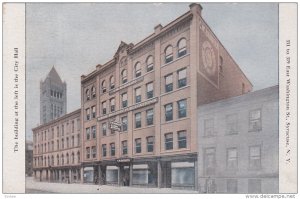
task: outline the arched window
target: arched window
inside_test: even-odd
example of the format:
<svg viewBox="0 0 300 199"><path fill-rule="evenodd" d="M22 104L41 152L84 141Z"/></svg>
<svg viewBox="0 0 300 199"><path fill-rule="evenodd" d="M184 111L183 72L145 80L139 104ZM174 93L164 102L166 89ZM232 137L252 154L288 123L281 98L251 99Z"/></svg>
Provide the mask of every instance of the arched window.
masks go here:
<svg viewBox="0 0 300 199"><path fill-rule="evenodd" d="M62 153L61 158L61 164L64 165L64 155Z"/></svg>
<svg viewBox="0 0 300 199"><path fill-rule="evenodd" d="M101 84L102 93L105 93L106 91L106 81L104 79Z"/></svg>
<svg viewBox="0 0 300 199"><path fill-rule="evenodd" d="M74 161L74 155L73 151L71 156L72 160L72 164L76 163Z"/></svg>
<svg viewBox="0 0 300 199"><path fill-rule="evenodd" d="M183 38L179 40L178 45L178 57L180 57L186 55L187 52L186 47L186 40L187 39Z"/></svg>
<svg viewBox="0 0 300 199"><path fill-rule="evenodd" d="M123 84L127 82L127 71L125 68L121 73L122 82Z"/></svg>
<svg viewBox="0 0 300 199"><path fill-rule="evenodd" d="M86 89L86 100L90 100L90 90L88 89Z"/></svg>
<svg viewBox="0 0 300 199"><path fill-rule="evenodd" d="M169 63L169 62L173 61L173 48L170 44L165 50L165 63Z"/></svg>
<svg viewBox="0 0 300 199"><path fill-rule="evenodd" d="M80 163L80 152L78 150L77 155L77 162Z"/></svg>
<svg viewBox="0 0 300 199"><path fill-rule="evenodd" d="M141 76L141 66L140 62L137 62L135 65L135 76L136 78Z"/></svg>
<svg viewBox="0 0 300 199"><path fill-rule="evenodd" d="M154 70L153 69L154 63L153 56L149 56L146 61L147 68L147 72Z"/></svg>
<svg viewBox="0 0 300 199"><path fill-rule="evenodd" d="M95 98L96 96L96 90L94 86L92 86L91 90L92 94L92 98Z"/></svg>
<svg viewBox="0 0 300 199"><path fill-rule="evenodd" d="M66 157L67 160L66 163L69 164L69 154L67 152Z"/></svg>
<svg viewBox="0 0 300 199"><path fill-rule="evenodd" d="M58 162L60 162L59 159L59 155L57 155L57 165L61 164Z"/></svg>
<svg viewBox="0 0 300 199"><path fill-rule="evenodd" d="M52 154L51 159L51 164L53 167L54 163L54 156Z"/></svg>
<svg viewBox="0 0 300 199"><path fill-rule="evenodd" d="M110 79L110 88L111 90L115 88L115 82L114 84L115 79L114 81L114 76L111 76Z"/></svg>

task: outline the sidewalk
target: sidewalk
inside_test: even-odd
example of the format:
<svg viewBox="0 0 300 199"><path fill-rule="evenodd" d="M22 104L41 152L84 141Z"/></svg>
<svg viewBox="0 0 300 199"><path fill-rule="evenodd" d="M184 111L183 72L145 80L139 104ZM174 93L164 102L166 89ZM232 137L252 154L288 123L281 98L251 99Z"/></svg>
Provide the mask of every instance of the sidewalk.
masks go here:
<svg viewBox="0 0 300 199"><path fill-rule="evenodd" d="M67 194L76 193L86 193L84 194L90 193L97 194L95 193L104 194L122 194L135 193L146 194L144 193L160 194L164 193L171 194L180 194L178 193L187 194L195 194L198 192L191 190L176 190L168 188L146 188L128 187L110 186L106 185L98 186L100 185L78 184L53 183L44 182L40 182L36 181L32 178L26 178L26 189L28 193L69 193Z"/></svg>

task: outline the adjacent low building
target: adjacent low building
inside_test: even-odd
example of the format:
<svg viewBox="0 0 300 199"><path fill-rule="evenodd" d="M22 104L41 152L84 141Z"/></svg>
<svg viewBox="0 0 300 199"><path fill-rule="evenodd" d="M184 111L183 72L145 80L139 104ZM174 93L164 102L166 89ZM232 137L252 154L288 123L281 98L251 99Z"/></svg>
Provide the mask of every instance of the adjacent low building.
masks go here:
<svg viewBox="0 0 300 199"><path fill-rule="evenodd" d="M79 109L45 124L39 126L33 129L33 168L34 176L38 181L61 182L71 183L74 182L80 182L82 178L81 163L81 111Z"/></svg>
<svg viewBox="0 0 300 199"><path fill-rule="evenodd" d="M278 193L279 179L279 164L278 160L279 150L279 120L279 95L278 86L274 86L269 88L222 100L204 105L198 106L198 134L199 146L198 144L199 189L201 193Z"/></svg>

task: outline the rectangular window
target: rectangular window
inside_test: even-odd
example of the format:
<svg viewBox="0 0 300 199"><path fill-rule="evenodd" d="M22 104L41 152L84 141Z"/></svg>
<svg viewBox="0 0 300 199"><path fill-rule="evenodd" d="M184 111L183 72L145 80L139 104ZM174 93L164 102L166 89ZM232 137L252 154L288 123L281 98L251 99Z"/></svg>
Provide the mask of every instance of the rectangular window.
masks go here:
<svg viewBox="0 0 300 199"><path fill-rule="evenodd" d="M237 193L238 191L237 180L235 179L227 179L227 193Z"/></svg>
<svg viewBox="0 0 300 199"><path fill-rule="evenodd" d="M172 150L173 148L173 133L169 133L165 134L165 150Z"/></svg>
<svg viewBox="0 0 300 199"><path fill-rule="evenodd" d="M92 106L92 118L96 118L96 107L94 106ZM73 122L73 124L74 124L74 123Z"/></svg>
<svg viewBox="0 0 300 199"><path fill-rule="evenodd" d="M153 152L154 146L154 137L152 136L148 137L147 138L147 152Z"/></svg>
<svg viewBox="0 0 300 199"><path fill-rule="evenodd" d="M238 165L238 157L237 148L228 148L227 151L227 169L233 169L233 170L237 169Z"/></svg>
<svg viewBox="0 0 300 199"><path fill-rule="evenodd" d="M137 139L135 139L135 152L137 153L141 153L141 139L139 138Z"/></svg>
<svg viewBox="0 0 300 199"><path fill-rule="evenodd" d="M153 109L148 109L146 112L146 121L147 125L153 125L153 115L154 117Z"/></svg>
<svg viewBox="0 0 300 199"><path fill-rule="evenodd" d="M137 103L141 102L141 88L139 87L135 89L135 103Z"/></svg>
<svg viewBox="0 0 300 199"><path fill-rule="evenodd" d="M173 104L171 103L166 105L165 106L165 121L169 121L173 120Z"/></svg>
<svg viewBox="0 0 300 199"><path fill-rule="evenodd" d="M92 146L92 158L96 158L96 146Z"/></svg>
<svg viewBox="0 0 300 199"><path fill-rule="evenodd" d="M90 120L90 108L87 108L86 111L86 120Z"/></svg>
<svg viewBox="0 0 300 199"><path fill-rule="evenodd" d="M90 157L90 147L86 147L86 158L89 159Z"/></svg>
<svg viewBox="0 0 300 199"><path fill-rule="evenodd" d="M74 133L74 128L75 128L74 124L74 120L72 121L71 132Z"/></svg>
<svg viewBox="0 0 300 199"><path fill-rule="evenodd" d="M165 92L169 92L173 90L173 75L171 74L166 76L165 77Z"/></svg>
<svg viewBox="0 0 300 199"><path fill-rule="evenodd" d="M128 102L127 93L123 93L121 97L122 99L122 108L124 108L128 106Z"/></svg>
<svg viewBox="0 0 300 199"><path fill-rule="evenodd" d="M258 131L262 129L261 122L261 110L260 109L256 110L250 111L249 116L249 131Z"/></svg>
<svg viewBox="0 0 300 199"><path fill-rule="evenodd" d="M106 101L102 102L102 114L105 115L106 113Z"/></svg>
<svg viewBox="0 0 300 199"><path fill-rule="evenodd" d="M261 167L261 147L259 146L250 146L249 149L249 169L260 169Z"/></svg>
<svg viewBox="0 0 300 199"><path fill-rule="evenodd" d="M113 112L115 111L115 98L111 98L113 99L110 99L110 111Z"/></svg>
<svg viewBox="0 0 300 199"><path fill-rule="evenodd" d="M154 94L153 93L153 82L150 82L152 83L148 83L146 86L147 92L147 99L153 98Z"/></svg>
<svg viewBox="0 0 300 199"><path fill-rule="evenodd" d="M91 128L92 134L92 138L95 139L96 137L96 126L92 126Z"/></svg>
<svg viewBox="0 0 300 199"><path fill-rule="evenodd" d="M237 124L238 126L237 119L237 114L229 114L231 115L227 115L226 118L226 131L228 135L233 134L237 134L238 132Z"/></svg>
<svg viewBox="0 0 300 199"><path fill-rule="evenodd" d="M141 126L141 113L136 113L135 116L135 128L140 128Z"/></svg>
<svg viewBox="0 0 300 199"><path fill-rule="evenodd" d="M216 160L216 153L215 148L206 148L204 151L204 171L206 175L214 175L215 171L215 170L216 164L215 166Z"/></svg>
<svg viewBox="0 0 300 199"><path fill-rule="evenodd" d="M204 136L210 137L208 136L213 136L215 135L214 128L214 120L212 119L208 119L204 120Z"/></svg>
<svg viewBox="0 0 300 199"><path fill-rule="evenodd" d="M107 125L108 124L104 123L102 125L102 135L105 136L106 136L107 132Z"/></svg>
<svg viewBox="0 0 300 199"><path fill-rule="evenodd" d="M102 156L105 157L106 157L107 153L107 151L106 144L103 144L102 147Z"/></svg>
<svg viewBox="0 0 300 199"><path fill-rule="evenodd" d="M86 139L89 140L90 138L90 128L86 128Z"/></svg>
<svg viewBox="0 0 300 199"><path fill-rule="evenodd" d="M80 121L80 119L77 119L77 131L80 131L81 126Z"/></svg>
<svg viewBox="0 0 300 199"><path fill-rule="evenodd" d="M187 109L187 100L185 99L183 100L181 100L177 102L178 106L178 118L181 118L186 117L187 113L186 115Z"/></svg>
<svg viewBox="0 0 300 199"><path fill-rule="evenodd" d="M110 146L110 154L111 156L115 156L115 143L111 143Z"/></svg>
<svg viewBox="0 0 300 199"><path fill-rule="evenodd" d="M125 155L128 153L127 148L127 141L122 141L122 154Z"/></svg>
<svg viewBox="0 0 300 199"><path fill-rule="evenodd" d="M186 69L182 69L178 71L178 88L179 88L183 87L187 85L187 78Z"/></svg>
<svg viewBox="0 0 300 199"><path fill-rule="evenodd" d="M178 148L186 148L187 146L186 135L186 131L179 131L178 134Z"/></svg>
<svg viewBox="0 0 300 199"><path fill-rule="evenodd" d="M128 116L125 116L121 118L122 126L122 131L127 131L128 122L127 117Z"/></svg>
<svg viewBox="0 0 300 199"><path fill-rule="evenodd" d="M261 193L261 179L248 179L248 193L255 194Z"/></svg>

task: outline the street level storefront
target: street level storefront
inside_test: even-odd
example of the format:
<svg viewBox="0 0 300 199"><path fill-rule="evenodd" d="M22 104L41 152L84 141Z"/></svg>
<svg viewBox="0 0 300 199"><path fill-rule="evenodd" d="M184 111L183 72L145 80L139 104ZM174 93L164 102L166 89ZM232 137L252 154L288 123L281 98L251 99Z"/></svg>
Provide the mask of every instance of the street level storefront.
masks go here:
<svg viewBox="0 0 300 199"><path fill-rule="evenodd" d="M157 158L142 158L134 159L128 158L118 159L114 161L104 161L100 162L96 165L86 165L83 169L84 175L84 183L91 183L103 185L128 186L141 187L175 188L176 189L197 189L197 176L197 159L195 154L190 155L185 155L169 156Z"/></svg>
<svg viewBox="0 0 300 199"><path fill-rule="evenodd" d="M72 167L46 167L42 169L35 169L34 172L34 178L39 181L49 182L53 182L72 183L80 183L81 181L81 167L79 166L76 166Z"/></svg>

